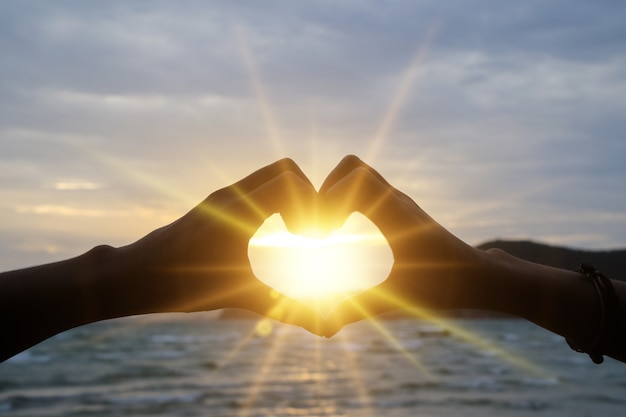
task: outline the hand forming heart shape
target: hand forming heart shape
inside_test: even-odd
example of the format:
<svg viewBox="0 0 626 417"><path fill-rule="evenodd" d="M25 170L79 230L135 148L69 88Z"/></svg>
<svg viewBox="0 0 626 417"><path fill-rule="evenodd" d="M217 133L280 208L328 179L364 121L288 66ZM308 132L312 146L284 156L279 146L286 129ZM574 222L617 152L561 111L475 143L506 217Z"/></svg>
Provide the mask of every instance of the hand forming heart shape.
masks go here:
<svg viewBox="0 0 626 417"><path fill-rule="evenodd" d="M378 173L355 156L348 156L332 171L324 182L315 201L317 205L312 212L317 215L315 225L322 224L337 229L352 212L362 213L380 229L391 248L394 264L386 280L362 293L343 302L323 323L325 336L332 335L345 324L390 310L400 308L411 310L415 314L425 315L425 309L448 307L471 307L472 300L476 300L477 287L468 284L476 281L481 275L476 251L449 233L431 218L410 198L394 188ZM449 259L466 259L464 264L452 264ZM359 263L368 265L373 259L364 256Z"/></svg>
<svg viewBox="0 0 626 417"><path fill-rule="evenodd" d="M317 334L331 335L348 323L392 309L401 308L463 306L477 291L471 280L459 279L475 272L480 261L473 249L449 233L427 215L407 196L394 188L377 172L354 156L348 156L329 174L318 192L294 162L287 158L261 169L238 182L214 193L176 222L154 232L131 246L128 263L138 265L132 270L141 271L146 259L152 260L150 273L136 273L122 285L131 294L142 294L142 311L200 311L231 307L247 309L285 322L299 325ZM303 303L281 294L255 276L248 258L249 241L266 219L275 213L280 213L288 229L296 233L310 233L312 229L324 233L340 228L352 212L359 212L371 220L386 238L395 262L387 279L374 287L345 301L325 320ZM450 263L449 259L463 260L464 264ZM117 279L125 279L129 273L116 275ZM362 259L361 264L367 264L370 259Z"/></svg>
<svg viewBox="0 0 626 417"><path fill-rule="evenodd" d="M433 308L477 308L504 312L526 318L573 341L573 346L592 346L592 358L597 362L606 353L623 360L623 344L620 339L610 340L608 333L620 333L618 327L602 330L602 351L598 352L597 299L589 297L589 278L578 273L527 262L500 251L483 251L470 247L440 226L407 196L394 188L377 172L354 156L348 156L331 172L318 192L292 160L282 160L261 169L240 181L213 194L177 221L154 231L131 245L115 248L103 245L72 259L0 274L0 304L4 313L0 325L3 334L8 335L0 346L0 361L65 330L96 321L139 314L176 311L189 312L231 307L245 308L285 322L299 325L317 334L330 336L346 324L392 309L403 308L417 314ZM393 253L394 263L388 278L376 286L345 301L325 320L304 304L279 293L255 277L247 256L249 240L271 214L280 213L289 229L297 232L309 229L329 230L339 228L352 212L360 212L370 219L384 235ZM607 286L624 294L624 285L615 280Z"/></svg>
<svg viewBox="0 0 626 417"><path fill-rule="evenodd" d="M348 156L329 174L318 192L294 162L286 159L262 168L237 183L215 192L181 218L147 235L133 244L117 248L99 246L79 257L56 263L7 273L0 282L2 306L5 312L4 333L12 335L0 348L0 361L63 330L105 319L158 312L191 312L233 307L243 308L289 323L301 326L316 334L331 336L344 325L391 309L404 308L420 314L424 308L452 308L477 307L515 313L523 310L524 306L504 307L499 297L485 296L484 288L491 288L494 293L513 293L521 287L510 281L494 279L494 274L510 271L500 257L485 259L486 254L467 245L441 227L407 196L394 188L377 172L354 156ZM288 229L297 233L313 230L328 231L339 228L353 211L361 213L371 220L386 238L395 261L387 280L343 302L325 320L303 303L281 294L255 277L248 258L249 241L266 219L274 213L280 213ZM360 263L368 265L370 260L364 258Z"/></svg>

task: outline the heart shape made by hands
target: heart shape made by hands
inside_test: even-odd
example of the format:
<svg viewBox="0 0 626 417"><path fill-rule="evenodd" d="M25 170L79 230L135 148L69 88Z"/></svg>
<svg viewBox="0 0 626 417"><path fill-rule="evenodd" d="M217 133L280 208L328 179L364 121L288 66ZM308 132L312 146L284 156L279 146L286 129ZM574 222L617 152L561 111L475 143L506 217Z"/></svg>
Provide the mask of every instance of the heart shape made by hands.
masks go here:
<svg viewBox="0 0 626 417"><path fill-rule="evenodd" d="M280 215L270 216L249 241L248 255L253 272L257 278L278 292L299 300L313 308L320 314L326 315L338 304L347 297L366 290L382 282L388 277L394 261L391 249L387 241L378 228L366 217L358 213L353 213L346 221L342 228L323 238L304 237L288 232Z"/></svg>

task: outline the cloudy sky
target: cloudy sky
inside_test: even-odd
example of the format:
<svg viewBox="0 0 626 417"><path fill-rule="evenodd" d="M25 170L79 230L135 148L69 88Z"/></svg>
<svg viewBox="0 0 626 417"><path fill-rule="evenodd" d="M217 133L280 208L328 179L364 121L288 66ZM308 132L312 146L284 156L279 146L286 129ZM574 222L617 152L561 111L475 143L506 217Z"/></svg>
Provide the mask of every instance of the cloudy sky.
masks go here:
<svg viewBox="0 0 626 417"><path fill-rule="evenodd" d="M290 155L318 185L344 154L353 153L365 159L451 231L473 245L492 238L528 238L555 244L595 249L626 246L626 2L569 0L509 2L495 1L311 1L221 2L183 1L40 2L19 0L0 2L0 270L79 255L98 243L123 245L180 216L211 192L281 157Z"/></svg>

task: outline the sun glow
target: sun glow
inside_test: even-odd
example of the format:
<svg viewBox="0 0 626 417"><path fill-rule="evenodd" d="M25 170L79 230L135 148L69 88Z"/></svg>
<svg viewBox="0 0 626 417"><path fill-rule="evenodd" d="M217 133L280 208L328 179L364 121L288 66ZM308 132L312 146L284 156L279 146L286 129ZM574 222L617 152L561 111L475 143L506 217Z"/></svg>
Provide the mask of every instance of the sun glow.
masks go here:
<svg viewBox="0 0 626 417"><path fill-rule="evenodd" d="M282 219L276 215L267 220L250 241L248 253L253 271L258 278L282 293L316 307L320 312L326 310L346 297L371 287L385 280L391 270L393 258L390 248L385 238L371 221L359 214L353 214L346 222L343 228L324 238L317 238L295 235L287 231Z"/></svg>

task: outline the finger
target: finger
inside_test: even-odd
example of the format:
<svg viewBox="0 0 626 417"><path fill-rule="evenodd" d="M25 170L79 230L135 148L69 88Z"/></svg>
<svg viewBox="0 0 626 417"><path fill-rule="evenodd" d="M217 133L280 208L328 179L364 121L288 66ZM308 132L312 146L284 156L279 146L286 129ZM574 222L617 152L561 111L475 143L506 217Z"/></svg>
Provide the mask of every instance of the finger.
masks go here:
<svg viewBox="0 0 626 417"><path fill-rule="evenodd" d="M322 194L323 202L329 217L332 217L335 223L342 222L351 213L355 211L360 212L372 220L389 240L396 232L405 230L407 225L411 225L420 220L422 212L415 206L407 207L402 196L397 194L394 189L374 175L367 169L359 167L353 170L346 176Z"/></svg>
<svg viewBox="0 0 626 417"><path fill-rule="evenodd" d="M335 186L350 176L352 177L349 188L343 187L343 197L344 203L341 205L336 201L323 204L325 214L330 220L334 228L340 227L352 208L351 201L356 201L360 196L363 191L364 184L361 183L366 180L368 176L375 180L380 184L380 188L395 197L399 203L404 205L411 210L421 210L417 204L409 197L392 186L381 174L354 155L347 155L342 160L329 175L320 189L320 194L323 200L325 195ZM358 171L361 175L353 175Z"/></svg>
<svg viewBox="0 0 626 417"><path fill-rule="evenodd" d="M355 155L346 155L328 176L320 189L320 194L322 194L336 183L342 179L355 169L360 168L367 170L370 174L376 178L382 183L399 196L407 199L414 205L416 205L412 199L394 187L376 170L363 161Z"/></svg>
<svg viewBox="0 0 626 417"><path fill-rule="evenodd" d="M287 172L293 173L306 183L312 186L311 182L297 164L291 158L284 158L266 166L251 174L231 186L241 191L246 194L259 187L280 174Z"/></svg>
<svg viewBox="0 0 626 417"><path fill-rule="evenodd" d="M293 160L286 158L275 162L256 171L238 182L214 192L210 195L193 210L200 215L221 220L236 229L253 234L267 217L273 213L268 213L258 207L253 199L248 195L277 177L285 173L289 173L314 190L313 185ZM233 212L239 210L246 213L243 217L239 217ZM240 209L247 204L247 210Z"/></svg>
<svg viewBox="0 0 626 417"><path fill-rule="evenodd" d="M325 331L325 320L311 308L298 301L284 295L259 281L255 281L246 290L237 297L237 303L236 307L246 309L287 324L297 325L316 335L322 336Z"/></svg>
<svg viewBox="0 0 626 417"><path fill-rule="evenodd" d="M267 309L265 315L271 318L287 324L300 326L310 332L319 336L323 336L325 331L325 320L316 312L311 308L298 301L285 296L282 296L272 305Z"/></svg>
<svg viewBox="0 0 626 417"><path fill-rule="evenodd" d="M346 155L326 178L319 191L321 195L345 177L355 169L362 168L367 169L373 175L388 186L392 186L385 180L383 176L355 155Z"/></svg>
<svg viewBox="0 0 626 417"><path fill-rule="evenodd" d="M235 198L244 196L259 187L270 181L279 175L286 172L290 172L301 178L303 181L312 185L310 181L295 162L289 158L284 158L262 168L256 171L239 181L229 186L216 191L210 195L208 200L213 204L218 205L227 204Z"/></svg>
<svg viewBox="0 0 626 417"><path fill-rule="evenodd" d="M318 194L310 182L303 180L301 176L291 171L285 171L258 187L248 194L241 196L228 207L229 212L244 220L254 229L258 229L265 219L275 213L280 213L288 229L297 232L306 228L310 228L315 221L318 203Z"/></svg>

